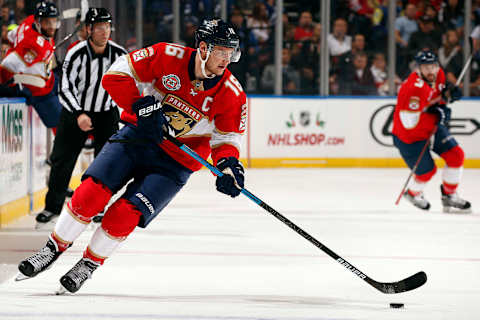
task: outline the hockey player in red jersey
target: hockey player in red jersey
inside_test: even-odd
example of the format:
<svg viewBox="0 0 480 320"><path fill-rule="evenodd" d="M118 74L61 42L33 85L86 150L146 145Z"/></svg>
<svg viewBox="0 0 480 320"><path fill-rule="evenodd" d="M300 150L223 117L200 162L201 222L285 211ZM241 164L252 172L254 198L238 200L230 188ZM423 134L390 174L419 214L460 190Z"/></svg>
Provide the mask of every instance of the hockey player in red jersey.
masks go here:
<svg viewBox="0 0 480 320"><path fill-rule="evenodd" d="M54 57L54 42L53 38L59 25L58 15L59 16L57 7L53 3L41 1L37 4L34 15L27 17L23 23L17 28L9 32L9 38L15 39L14 45L0 65L0 83L5 84L10 84L12 77L16 74L25 74L38 77L40 81L44 83L42 87L26 84L22 88L17 85L11 88L16 94L27 98L27 104L32 104L43 122L48 128L55 128L59 120L61 108L58 98L55 78L52 68Z"/></svg>
<svg viewBox="0 0 480 320"><path fill-rule="evenodd" d="M238 159L246 121L246 96L240 84L227 68L230 62L236 62L240 59L239 39L230 25L220 20L210 20L204 22L196 32L196 49L168 43L159 43L118 58L103 77L103 86L123 111L121 118L127 125L110 139L82 177L82 182L58 219L54 230L44 248L19 264L20 277L32 277L48 268L73 242L85 229L95 215L104 209L112 195L117 192L132 179L123 195L108 208L100 226L96 230L80 261L60 279L61 285L70 292L76 292L91 275L136 227L146 227L160 212L183 186L193 172L200 169L200 165L187 157L169 141L164 139L165 130L206 159L210 154L217 168L225 174L216 180L217 190L233 197L239 196L244 184L244 170Z"/></svg>
<svg viewBox="0 0 480 320"><path fill-rule="evenodd" d="M456 192L462 174L464 158L464 152L450 133L448 127L451 111L446 105L447 102L452 102L461 98L461 92L459 88L445 82L445 74L438 64L436 55L430 51L420 51L415 58L418 66L417 70L411 73L399 90L397 104L394 112L393 129L394 144L399 150L402 157L410 168L414 167L425 145L432 135L434 139L432 150L440 156L446 163L442 174L441 197L444 211L449 212L453 208L463 211L470 211L471 206L469 202L459 197ZM426 184L433 176L437 170L431 154L428 149L423 155L415 172L414 181L403 196L420 209L426 210L430 209L430 203L423 197L423 191Z"/></svg>

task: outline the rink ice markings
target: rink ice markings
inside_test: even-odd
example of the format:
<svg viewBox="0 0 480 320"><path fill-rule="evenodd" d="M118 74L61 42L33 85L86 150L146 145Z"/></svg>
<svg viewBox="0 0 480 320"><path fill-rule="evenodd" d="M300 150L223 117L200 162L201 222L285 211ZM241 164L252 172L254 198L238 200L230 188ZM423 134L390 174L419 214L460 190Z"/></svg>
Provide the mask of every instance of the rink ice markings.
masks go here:
<svg viewBox="0 0 480 320"><path fill-rule="evenodd" d="M40 319L44 318L49 319L55 318L82 319L82 318L89 319L115 319L150 319L167 320L171 319L184 320L354 320L359 318L317 317L259 317L237 316L217 316L195 315L176 315L142 314L135 313L133 314L116 314L94 313L44 313L40 314L36 313L12 313L0 312L0 320L4 317L11 317L11 319L17 319L21 318L32 319Z"/></svg>

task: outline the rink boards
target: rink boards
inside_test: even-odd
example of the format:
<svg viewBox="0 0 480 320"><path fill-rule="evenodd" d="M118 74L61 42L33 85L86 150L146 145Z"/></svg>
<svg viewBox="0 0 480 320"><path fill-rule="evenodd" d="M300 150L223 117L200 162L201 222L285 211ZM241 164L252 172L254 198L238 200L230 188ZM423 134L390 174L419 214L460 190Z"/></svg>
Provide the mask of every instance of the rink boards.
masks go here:
<svg viewBox="0 0 480 320"><path fill-rule="evenodd" d="M297 96L292 97L255 96L248 99L248 111L247 126L241 158L248 167L403 167L404 165L392 143L391 133L394 98L358 98L354 97L326 98ZM0 102L1 113L0 168L0 227L20 216L41 208L46 190L47 167L45 163L46 155L47 131L32 108L26 106L23 98L6 99L1 97ZM465 99L453 104L451 131L466 152L465 168L480 168L480 149L478 145L480 134L480 99Z"/></svg>
<svg viewBox="0 0 480 320"><path fill-rule="evenodd" d="M397 150L393 145L391 133L394 107L396 100L392 98L344 98L288 97L277 98L271 97L254 97L249 99L249 110L248 129L243 156L251 167L404 167ZM451 132L464 149L466 156L465 166L471 168L480 168L480 151L478 144L480 133L480 99L465 99L451 105L452 109Z"/></svg>

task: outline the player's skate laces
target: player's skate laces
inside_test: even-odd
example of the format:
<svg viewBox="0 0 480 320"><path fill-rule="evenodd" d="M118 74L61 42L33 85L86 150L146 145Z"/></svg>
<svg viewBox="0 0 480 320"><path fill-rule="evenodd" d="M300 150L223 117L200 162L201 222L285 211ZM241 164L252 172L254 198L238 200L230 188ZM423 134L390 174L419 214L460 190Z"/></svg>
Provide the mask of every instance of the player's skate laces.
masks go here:
<svg viewBox="0 0 480 320"><path fill-rule="evenodd" d="M92 273L98 268L99 264L94 262L91 259L81 258L75 265L72 269L68 271L65 275L61 277L60 282L63 287L70 292L74 293L78 291L87 279L91 278Z"/></svg>
<svg viewBox="0 0 480 320"><path fill-rule="evenodd" d="M57 258L61 255L62 251L59 251L58 247L55 241L50 238L47 242L45 246L38 252L34 254L26 259L20 262L18 268L21 274L27 277L33 277L42 272L50 267ZM22 280L26 278L17 277L17 280Z"/></svg>
<svg viewBox="0 0 480 320"><path fill-rule="evenodd" d="M471 206L470 202L460 198L456 192L452 194L446 194L443 188L442 184L440 187L442 195L441 200L442 200L443 210L445 212L452 212L454 207L456 209L461 209L457 212L470 213L471 211Z"/></svg>
<svg viewBox="0 0 480 320"><path fill-rule="evenodd" d="M430 207L430 203L424 198L423 193L420 193L414 196L409 193L408 190L404 193L404 197L415 206L423 210L429 210Z"/></svg>

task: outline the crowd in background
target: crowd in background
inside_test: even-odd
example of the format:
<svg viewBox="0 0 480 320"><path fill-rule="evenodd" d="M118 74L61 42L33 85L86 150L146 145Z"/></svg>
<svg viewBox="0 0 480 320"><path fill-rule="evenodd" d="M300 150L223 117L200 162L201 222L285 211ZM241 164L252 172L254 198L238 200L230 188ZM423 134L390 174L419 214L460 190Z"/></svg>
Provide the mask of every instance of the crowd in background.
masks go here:
<svg viewBox="0 0 480 320"><path fill-rule="evenodd" d="M331 31L326 40L330 54L329 89L331 95L387 95L389 91L387 80L387 42L388 0L337 0L331 2ZM396 67L395 83L397 88L414 68L413 57L420 50L426 48L433 49L438 55L440 64L444 69L450 82L455 82L464 64L462 51L464 35L464 2L457 0L396 0L397 14L395 21ZM240 62L229 67L248 93L272 94L275 82L274 51L275 0L227 0L228 20L233 24L241 38L242 56ZM284 0L282 66L283 94L315 95L319 92L321 30L319 1ZM172 0L150 1L144 0L143 45L147 46L160 41L172 41ZM180 37L185 45L194 47L194 33L197 26L205 17L220 16L219 0L179 0L182 19ZM34 8L31 0L0 0L0 20L2 28L2 56L8 47L6 36L8 29L20 23ZM480 96L480 60L472 63L470 92L472 96ZM480 0L472 0L472 26L480 24ZM134 37L121 44L133 51ZM125 5L134 8L135 0L126 0ZM130 30L135 29L133 24Z"/></svg>

